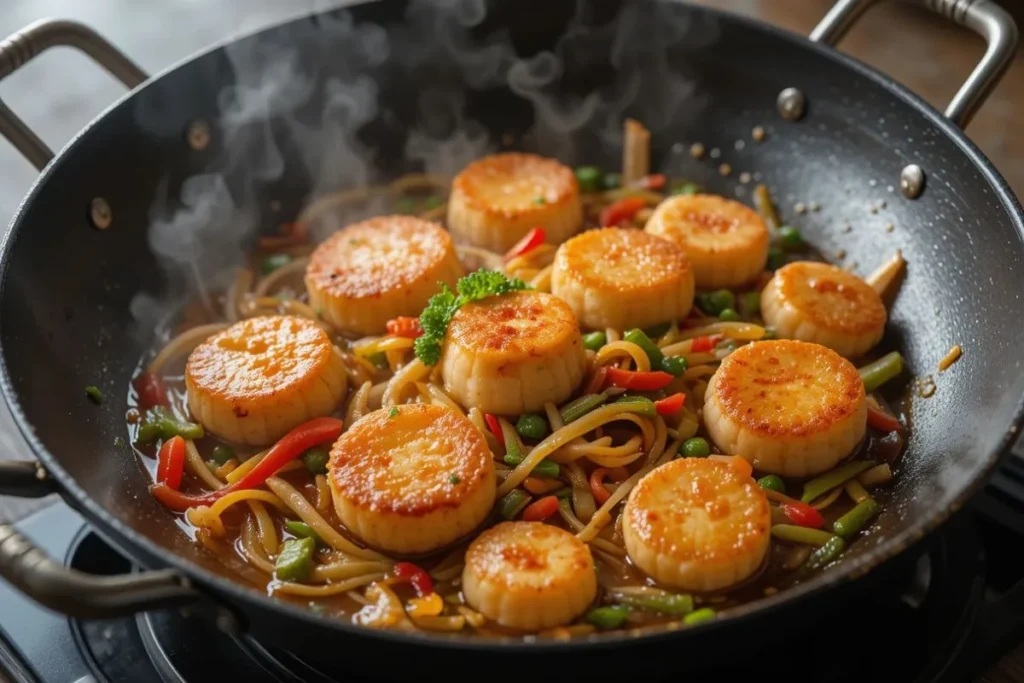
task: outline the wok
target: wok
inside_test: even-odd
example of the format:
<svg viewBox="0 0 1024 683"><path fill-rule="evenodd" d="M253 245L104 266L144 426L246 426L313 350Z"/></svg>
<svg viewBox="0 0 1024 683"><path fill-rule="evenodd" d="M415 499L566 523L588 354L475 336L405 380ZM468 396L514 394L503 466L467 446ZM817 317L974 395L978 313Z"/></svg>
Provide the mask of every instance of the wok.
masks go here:
<svg viewBox="0 0 1024 683"><path fill-rule="evenodd" d="M804 618L835 609L889 563L913 560L927 538L972 497L1012 443L1022 417L1024 347L1019 342L1024 301L1015 293L1024 275L1024 213L1005 182L961 129L1003 73L1016 43L1016 28L992 1L923 3L986 37L989 50L943 116L900 85L831 48L870 1L840 1L808 39L714 10L677 3L547 1L542 12L522 10L520 3L406 3L386 0L302 18L218 47L150 79L101 37L78 23L55 21L38 23L0 44L0 78L51 46L74 45L133 89L55 155L6 107L0 108L0 129L41 171L4 237L0 267L0 335L3 393L38 463L0 463L0 493L30 497L56 491L142 571L121 577L96 577L70 572L37 551L9 525L0 525L0 575L43 604L73 616L100 617L186 606L231 631L336 663L363 676L398 677L434 668L463 673L529 661L536 674L645 675L710 662L746 629L761 639L789 614ZM572 162L617 166L620 148L614 132L626 115L642 120L653 133L652 166L750 202L750 186L736 180L743 170L763 179L788 215L795 200L822 206L794 219L814 245L867 273L899 247L909 263L883 343L901 349L915 378L934 374L938 391L927 400L910 392L913 428L891 500L872 531L830 570L787 591L732 610L723 619L683 632L607 635L570 643L505 642L369 631L269 598L186 537L169 514L147 494L148 475L124 440L127 384L140 355L154 341L154 315L173 312L173 302L196 293L193 276L216 277L254 240L325 192L424 168L450 172L473 155L509 142ZM949 371L937 375L934 364L958 343L965 354ZM97 385L106 397L98 407L84 398L86 385ZM693 141L715 151L699 161L686 152ZM750 130L759 124L768 131L764 144L750 142Z"/></svg>

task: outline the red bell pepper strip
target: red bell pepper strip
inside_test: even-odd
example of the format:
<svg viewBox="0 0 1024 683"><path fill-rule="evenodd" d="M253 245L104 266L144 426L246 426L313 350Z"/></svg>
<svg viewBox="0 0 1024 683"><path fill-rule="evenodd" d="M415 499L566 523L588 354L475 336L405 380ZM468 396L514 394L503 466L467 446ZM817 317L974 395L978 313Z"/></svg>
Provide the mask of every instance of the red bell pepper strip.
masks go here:
<svg viewBox="0 0 1024 683"><path fill-rule="evenodd" d="M503 433L499 422L497 418L490 414L484 414L485 421L489 429L499 443L504 445L505 442Z"/></svg>
<svg viewBox="0 0 1024 683"><path fill-rule="evenodd" d="M779 504L781 509L789 520L795 524L800 526L812 528L821 528L824 524L824 519L820 512L808 504L796 501Z"/></svg>
<svg viewBox="0 0 1024 683"><path fill-rule="evenodd" d="M158 465L156 477L157 481L175 490L179 489L183 475L186 446L184 439L180 436L175 436L163 443L158 454Z"/></svg>
<svg viewBox="0 0 1024 683"><path fill-rule="evenodd" d="M602 227L617 226L633 218L646 204L644 199L637 197L626 197L611 204L604 208L600 215L600 223Z"/></svg>
<svg viewBox="0 0 1024 683"><path fill-rule="evenodd" d="M521 520L529 522L537 522L542 521L550 517L558 511L559 499L555 496L551 495L542 498L527 506L521 516Z"/></svg>
<svg viewBox="0 0 1024 683"><path fill-rule="evenodd" d="M644 177L641 181L642 186L646 189L657 190L664 188L667 180L665 174L652 174Z"/></svg>
<svg viewBox="0 0 1024 683"><path fill-rule="evenodd" d="M506 263L514 258L525 254L535 249L545 242L546 236L545 230L541 227L536 227L528 231L525 236L505 253L504 260Z"/></svg>
<svg viewBox="0 0 1024 683"><path fill-rule="evenodd" d="M608 367L606 375L607 385L642 391L656 391L670 384L674 378L670 373L662 371L639 372L622 370L614 367Z"/></svg>
<svg viewBox="0 0 1024 683"><path fill-rule="evenodd" d="M158 406L169 406L166 387L159 377L149 372L146 372L139 375L132 381L138 395L138 401L140 410L144 411L151 407Z"/></svg>
<svg viewBox="0 0 1024 683"><path fill-rule="evenodd" d="M414 339L422 335L423 331L420 325L418 318L412 317L400 316L391 320L386 323L386 330L389 336L402 337Z"/></svg>
<svg viewBox="0 0 1024 683"><path fill-rule="evenodd" d="M604 468L597 468L591 474L589 478L589 482L592 494L599 505L607 501L611 494L604 486L604 478L609 474L608 469Z"/></svg>
<svg viewBox="0 0 1024 683"><path fill-rule="evenodd" d="M882 411L875 408L869 404L867 415L867 422L870 427L886 432L902 432L902 424L894 417Z"/></svg>
<svg viewBox="0 0 1024 683"><path fill-rule="evenodd" d="M163 483L159 483L151 488L151 494L167 508L180 512L199 505L210 505L220 498L235 491L250 489L260 486L282 466L300 456L311 447L327 442L332 442L340 436L343 428L342 420L329 417L320 417L308 421L296 427L278 441L256 466L233 484L218 490L201 494L191 495L181 493Z"/></svg>
<svg viewBox="0 0 1024 683"><path fill-rule="evenodd" d="M423 597L433 592L433 583L431 578L425 570L417 565L409 562L398 562L394 568L394 577L400 581L410 583L419 597Z"/></svg>
<svg viewBox="0 0 1024 683"><path fill-rule="evenodd" d="M660 400L655 401L655 408L658 414L664 416L674 415L680 411L683 405L685 398L685 394L680 392L672 395Z"/></svg>
<svg viewBox="0 0 1024 683"><path fill-rule="evenodd" d="M721 340L721 336L717 335L710 336L695 337L691 344L691 352L696 353L712 351L717 344Z"/></svg>

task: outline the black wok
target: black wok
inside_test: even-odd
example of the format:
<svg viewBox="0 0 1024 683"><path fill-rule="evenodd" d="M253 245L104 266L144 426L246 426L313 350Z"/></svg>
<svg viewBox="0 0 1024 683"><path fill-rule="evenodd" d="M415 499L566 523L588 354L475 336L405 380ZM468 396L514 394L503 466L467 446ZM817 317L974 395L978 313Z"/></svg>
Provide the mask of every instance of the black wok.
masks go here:
<svg viewBox="0 0 1024 683"><path fill-rule="evenodd" d="M0 46L0 78L51 45L76 45L134 89L54 156L5 108L0 108L0 129L42 170L3 240L0 306L3 393L39 462L0 465L0 493L31 496L56 491L145 572L105 579L69 573L35 551L8 526L0 525L0 575L53 609L87 618L184 605L233 630L365 673L392 678L432 670L494 672L530 654L530 671L597 676L683 669L733 650L743 629L763 640L788 613L807 618L837 608L888 563L912 560L929 536L972 497L1012 442L1022 417L1024 300L1016 293L1024 275L1024 214L1003 179L960 130L998 79L1012 54L1017 32L1008 16L989 1L924 3L986 35L990 50L944 116L896 83L830 48L868 2L842 1L809 39L711 10L674 3L547 1L542 12L519 3L373 3L293 21L208 52L151 79L87 28L64 22L38 24ZM900 247L909 264L883 344L901 349L915 378L935 374L935 396L910 400L913 429L892 499L873 531L831 569L791 590L751 603L702 628L637 637L618 634L560 645L369 632L269 598L238 580L220 561L189 540L147 492L148 475L124 440L127 384L140 355L153 341L153 312L191 292L188 273L226 271L241 250L323 192L419 169L408 139L442 139L465 130L498 148L502 139L567 160L617 166L620 151L613 133L626 115L641 119L653 132L653 166L751 201L738 173L760 174L786 213L827 256L845 249L847 261L866 273ZM207 231L189 268L172 267L187 247L155 249L146 229L156 222ZM211 209L193 177L220 174L233 202ZM579 113L592 93L599 93L584 125L550 103L555 94ZM939 376L934 365L956 343L965 349L960 361ZM722 156L696 161L686 152L695 140ZM82 395L85 385L98 385L106 399L97 407ZM307 80L265 76L283 62ZM795 216L793 202L820 203L821 210ZM749 131L760 124L769 132L765 143L752 144ZM561 70L553 72L541 49L558 54ZM354 93L375 93L370 110ZM510 49L530 60L515 65Z"/></svg>

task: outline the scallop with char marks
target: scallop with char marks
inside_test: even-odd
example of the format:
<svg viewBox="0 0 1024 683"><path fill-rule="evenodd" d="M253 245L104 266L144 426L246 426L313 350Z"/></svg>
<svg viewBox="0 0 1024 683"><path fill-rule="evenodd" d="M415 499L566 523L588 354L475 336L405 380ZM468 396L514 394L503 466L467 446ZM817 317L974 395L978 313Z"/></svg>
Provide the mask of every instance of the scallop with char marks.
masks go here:
<svg viewBox="0 0 1024 683"><path fill-rule="evenodd" d="M420 554L443 548L470 533L487 518L494 503L496 483L492 457L484 438L469 420L450 408L427 404L410 404L372 412L358 421L333 445L328 467L335 508L338 517L348 530L369 545L382 550L402 554Z"/></svg>
<svg viewBox="0 0 1024 683"><path fill-rule="evenodd" d="M691 309L694 297L694 276L684 253L672 242L639 230L606 228L584 232L564 243L557 251L552 274L552 293L567 301L582 325L590 329L645 327L685 318Z"/></svg>
<svg viewBox="0 0 1024 683"><path fill-rule="evenodd" d="M777 336L822 344L847 357L860 356L877 344L883 336L887 315L885 307L878 293L858 276L828 263L802 261L788 264L776 271L762 293L761 310L765 322L775 328Z"/></svg>
<svg viewBox="0 0 1024 683"><path fill-rule="evenodd" d="M470 164L454 179L449 203L447 225L457 240L497 252L506 252L536 226L543 226L548 244L559 244L579 230L583 220L578 184L573 171L555 160L531 154L517 153L503 153L482 158Z"/></svg>
<svg viewBox="0 0 1024 683"><path fill-rule="evenodd" d="M826 471L851 454L865 435L867 412L864 384L856 368L846 359L824 346L800 341L778 340L752 343L741 347L726 358L712 377L706 392L703 415L708 432L722 451L744 457L756 470L794 477L814 475Z"/></svg>
<svg viewBox="0 0 1024 683"><path fill-rule="evenodd" d="M644 572L664 585L690 591L712 591L728 587L751 576L762 564L770 544L771 513L765 494L754 480L726 462L697 458L681 458L664 464L644 476L630 493L623 515L623 537L630 559Z"/></svg>
<svg viewBox="0 0 1024 683"><path fill-rule="evenodd" d="M597 582L594 564L589 548L569 532L554 526L538 522L502 522L484 532L471 543L465 556L465 566L462 576L462 590L469 605L490 619L506 627L534 631L565 624L580 616L596 598Z"/></svg>
<svg viewBox="0 0 1024 683"><path fill-rule="evenodd" d="M237 323L205 340L189 355L185 375L188 405L191 413L211 433L232 442L260 446L270 444L304 421L332 413L345 396L347 380L342 361L327 334L311 320L291 316L254 317Z"/></svg>
<svg viewBox="0 0 1024 683"><path fill-rule="evenodd" d="M476 407L486 413L513 415L542 410L545 402L559 403L570 397L583 379L586 357L577 322L568 304L553 295L531 291L521 291L502 296L492 297L462 306L452 318L442 347L441 370L445 388L463 407Z"/></svg>
<svg viewBox="0 0 1024 683"><path fill-rule="evenodd" d="M440 281L452 287L464 273L449 234L437 224L407 216L382 216L345 227L317 247L306 270L305 281L311 304L325 320L340 329L366 335L383 334L388 320L401 316L417 316L438 290Z"/></svg>
<svg viewBox="0 0 1024 683"><path fill-rule="evenodd" d="M766 266L769 241L769 233L762 219L756 211L738 202L714 195L696 194L671 197L659 205L645 226L647 232L671 240L684 251L693 269L697 288L708 289L739 286L755 278Z"/></svg>

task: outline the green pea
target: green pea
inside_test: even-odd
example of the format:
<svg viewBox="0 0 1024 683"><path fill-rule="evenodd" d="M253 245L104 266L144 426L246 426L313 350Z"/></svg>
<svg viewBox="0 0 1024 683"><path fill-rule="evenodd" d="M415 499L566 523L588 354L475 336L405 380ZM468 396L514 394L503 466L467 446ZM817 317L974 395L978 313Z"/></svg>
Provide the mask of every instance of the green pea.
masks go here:
<svg viewBox="0 0 1024 683"><path fill-rule="evenodd" d="M222 465L235 457L235 453L233 449L225 445L219 444L214 447L212 454L212 458L218 465Z"/></svg>
<svg viewBox="0 0 1024 683"><path fill-rule="evenodd" d="M733 309L735 306L735 297L732 291L725 289L720 289L710 293L710 300L715 309L719 313L727 309Z"/></svg>
<svg viewBox="0 0 1024 683"><path fill-rule="evenodd" d="M711 452L709 443L704 438L698 437L693 437L684 442L681 449L684 457L697 457L701 458L709 456Z"/></svg>
<svg viewBox="0 0 1024 683"><path fill-rule="evenodd" d="M604 188L609 190L620 188L622 179L620 174L616 173L607 173L604 177L603 182Z"/></svg>
<svg viewBox="0 0 1024 683"><path fill-rule="evenodd" d="M782 267L786 262L785 252L778 247L773 246L768 249L767 263L766 267L770 270L776 270Z"/></svg>
<svg viewBox="0 0 1024 683"><path fill-rule="evenodd" d="M307 450L301 457L302 460L307 469L313 474L326 474L329 457L329 450L320 446L316 446Z"/></svg>
<svg viewBox="0 0 1024 683"><path fill-rule="evenodd" d="M770 490L780 493L785 494L786 490L785 484L782 478L777 475L772 474L763 477L757 480L758 485L763 489Z"/></svg>
<svg viewBox="0 0 1024 683"><path fill-rule="evenodd" d="M740 316L738 312L731 308L724 308L719 314L719 319L723 321L735 322L740 320Z"/></svg>
<svg viewBox="0 0 1024 683"><path fill-rule="evenodd" d="M282 549L275 562L275 577L281 581L300 582L308 578L313 569L313 556L316 546L316 541L312 538L303 538L299 539L292 539L285 542Z"/></svg>
<svg viewBox="0 0 1024 683"><path fill-rule="evenodd" d="M787 225L783 225L778 228L778 235L781 242L784 247L792 249L800 248L804 243L802 236L798 229Z"/></svg>
<svg viewBox="0 0 1024 683"><path fill-rule="evenodd" d="M262 266L263 274L268 274L285 265L291 261L291 256L284 253L270 255L263 259Z"/></svg>
<svg viewBox="0 0 1024 683"><path fill-rule="evenodd" d="M588 350L597 351L607 343L607 337L605 332L595 331L583 335L583 339L584 347Z"/></svg>
<svg viewBox="0 0 1024 683"><path fill-rule="evenodd" d="M628 607L620 605L595 608L587 613L585 618L587 622L601 629L612 629L620 627L626 620L630 611Z"/></svg>
<svg viewBox="0 0 1024 683"><path fill-rule="evenodd" d="M533 476L541 478L553 479L558 477L560 473L560 466L556 462L545 459L538 463L530 473Z"/></svg>
<svg viewBox="0 0 1024 683"><path fill-rule="evenodd" d="M761 298L760 292L755 291L751 292L747 292L741 295L739 301L739 310L744 316L749 318L760 314Z"/></svg>
<svg viewBox="0 0 1024 683"><path fill-rule="evenodd" d="M597 192L602 188L603 176L601 169L595 166L581 166L576 168L575 174L582 192L589 193Z"/></svg>
<svg viewBox="0 0 1024 683"><path fill-rule="evenodd" d="M549 430L547 420L543 417L536 414L523 414L517 419L516 428L521 437L538 440L542 439L547 435Z"/></svg>
<svg viewBox="0 0 1024 683"><path fill-rule="evenodd" d="M657 338L662 336L667 333L671 326L671 322L666 322L646 328L642 331L650 338Z"/></svg>
<svg viewBox="0 0 1024 683"><path fill-rule="evenodd" d="M687 368L687 359L682 356L675 356L673 357L665 357L660 364L662 370L677 377L683 374Z"/></svg>

